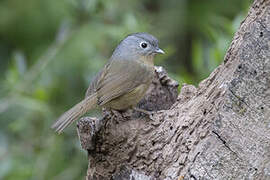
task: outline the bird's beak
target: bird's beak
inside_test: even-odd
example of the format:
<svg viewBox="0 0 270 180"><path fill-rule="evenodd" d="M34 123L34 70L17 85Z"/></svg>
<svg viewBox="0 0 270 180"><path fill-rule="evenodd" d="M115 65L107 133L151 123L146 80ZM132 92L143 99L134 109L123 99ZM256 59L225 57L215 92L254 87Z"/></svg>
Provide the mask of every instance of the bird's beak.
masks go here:
<svg viewBox="0 0 270 180"><path fill-rule="evenodd" d="M165 54L165 53L162 49L158 48L155 50L155 53L161 54Z"/></svg>

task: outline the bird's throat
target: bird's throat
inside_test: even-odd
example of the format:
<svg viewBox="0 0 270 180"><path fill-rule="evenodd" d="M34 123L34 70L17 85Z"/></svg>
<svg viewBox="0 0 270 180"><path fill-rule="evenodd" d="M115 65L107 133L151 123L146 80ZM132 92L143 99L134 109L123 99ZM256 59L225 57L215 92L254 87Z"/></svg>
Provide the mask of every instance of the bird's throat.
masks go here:
<svg viewBox="0 0 270 180"><path fill-rule="evenodd" d="M140 58L141 62L142 60L144 64L150 66L154 66L154 56L152 55L148 56L143 56Z"/></svg>

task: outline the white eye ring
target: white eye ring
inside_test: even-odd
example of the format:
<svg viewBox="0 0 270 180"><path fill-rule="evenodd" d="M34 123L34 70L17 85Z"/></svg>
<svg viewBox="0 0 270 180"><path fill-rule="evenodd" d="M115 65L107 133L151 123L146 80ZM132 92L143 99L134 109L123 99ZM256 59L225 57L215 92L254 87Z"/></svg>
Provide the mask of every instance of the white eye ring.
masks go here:
<svg viewBox="0 0 270 180"><path fill-rule="evenodd" d="M147 48L148 44L145 42L141 42L140 45L143 49Z"/></svg>

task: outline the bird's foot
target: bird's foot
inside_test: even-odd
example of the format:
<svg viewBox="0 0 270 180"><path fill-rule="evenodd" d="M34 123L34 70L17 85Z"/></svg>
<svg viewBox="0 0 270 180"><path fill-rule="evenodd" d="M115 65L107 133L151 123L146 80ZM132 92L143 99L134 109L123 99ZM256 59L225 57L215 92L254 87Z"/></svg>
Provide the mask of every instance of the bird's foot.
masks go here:
<svg viewBox="0 0 270 180"><path fill-rule="evenodd" d="M116 110L111 109L111 113L118 119L121 121L125 121L126 118L124 117L122 113Z"/></svg>
<svg viewBox="0 0 270 180"><path fill-rule="evenodd" d="M146 115L147 115L150 120L153 120L153 116L154 112L152 111L148 111L140 108L134 107L132 109L138 112L140 112Z"/></svg>

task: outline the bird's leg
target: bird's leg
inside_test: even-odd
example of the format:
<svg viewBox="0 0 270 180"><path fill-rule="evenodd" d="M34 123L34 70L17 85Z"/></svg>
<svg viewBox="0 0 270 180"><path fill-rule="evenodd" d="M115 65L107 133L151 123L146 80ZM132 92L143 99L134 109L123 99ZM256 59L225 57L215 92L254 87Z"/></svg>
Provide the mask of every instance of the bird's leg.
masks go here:
<svg viewBox="0 0 270 180"><path fill-rule="evenodd" d="M125 119L125 118L122 113L117 110L110 109L110 110L114 116L118 118L122 121L126 120Z"/></svg>
<svg viewBox="0 0 270 180"><path fill-rule="evenodd" d="M137 107L132 107L132 109L138 112L140 112L146 114L149 118L149 119L153 120L153 112L152 111L148 111Z"/></svg>

